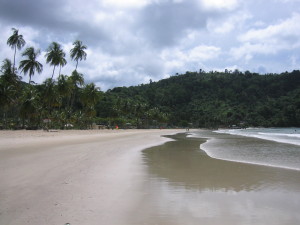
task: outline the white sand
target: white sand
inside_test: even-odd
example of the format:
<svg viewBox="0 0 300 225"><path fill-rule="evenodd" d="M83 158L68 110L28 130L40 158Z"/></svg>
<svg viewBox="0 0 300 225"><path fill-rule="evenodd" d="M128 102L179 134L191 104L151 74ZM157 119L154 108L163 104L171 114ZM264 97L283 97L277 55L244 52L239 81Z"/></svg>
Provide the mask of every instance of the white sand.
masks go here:
<svg viewBox="0 0 300 225"><path fill-rule="evenodd" d="M179 133L185 130L95 130L93 131L61 131L55 132L33 131L0 131L0 224L6 225L43 224L62 225L66 223L82 225L119 225L131 224L132 219L135 215L135 210L145 194L143 186L145 177L145 167L142 162L141 149L160 144L169 140L160 135Z"/></svg>

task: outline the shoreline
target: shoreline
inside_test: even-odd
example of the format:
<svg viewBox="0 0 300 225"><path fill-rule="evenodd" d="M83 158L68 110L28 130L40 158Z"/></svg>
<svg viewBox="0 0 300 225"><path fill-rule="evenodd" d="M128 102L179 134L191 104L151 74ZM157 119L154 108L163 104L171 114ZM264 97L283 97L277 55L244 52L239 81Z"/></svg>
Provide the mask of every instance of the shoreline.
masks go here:
<svg viewBox="0 0 300 225"><path fill-rule="evenodd" d="M174 136L177 142L168 142L162 145L144 150L143 153L149 176L151 180L148 185L151 186L150 193L144 201L149 202L140 210L139 214L144 214L154 219L153 224L171 225L188 224L194 225L199 224L231 225L232 224L272 224L276 225L285 224L298 224L300 220L298 211L300 206L299 189L300 185L299 178L300 175L298 171L292 171L242 163L222 160L212 158L202 150L199 150L199 145L206 140L202 137L192 138L186 137L182 134L179 134ZM141 225L143 221L139 221Z"/></svg>
<svg viewBox="0 0 300 225"><path fill-rule="evenodd" d="M290 165L280 164L280 162L272 161L268 162L267 159L263 160L258 160L254 158L251 158L251 155L247 152L253 151L257 152L269 146L269 149L273 148L277 148L286 149L287 152L291 150L287 150L287 146L294 149L294 150L299 148L299 146L294 144L271 139L267 139L255 136L245 135L241 134L221 133L213 131L209 133L201 131L201 135L203 135L207 139L206 142L202 143L200 147L209 157L220 160L247 164L268 167L276 169L281 169L293 171L300 171L299 167L297 163ZM237 157L237 154L229 154L227 155L222 153L231 151L228 149L235 149L232 151L237 151L237 153L243 151L244 157ZM244 149L248 149L247 151L239 150L237 147L237 143ZM267 154L271 157L273 152L264 152L260 155ZM222 150L220 150L219 146L223 146ZM198 137L195 134L194 137Z"/></svg>
<svg viewBox="0 0 300 225"><path fill-rule="evenodd" d="M0 224L12 224L17 225L30 224L34 225L45 224L69 224L107 225L105 224L124 225L156 224L161 225L197 224L201 223L226 225L244 223L250 217L255 218L248 223L273 224L277 225L285 223L294 224L300 221L298 213L299 206L299 172L283 170L212 158L199 147L207 138L203 137L190 138L190 132L180 129L175 130L141 130L67 131L57 132L53 135L39 132L21 132L0 134L0 140L9 143L4 149L0 147L0 197Z"/></svg>
<svg viewBox="0 0 300 225"><path fill-rule="evenodd" d="M145 168L141 159L142 150L151 147L159 145L172 140L161 136L185 132L179 130L116 130L76 131L72 130L56 132L32 131L0 131L0 178L1 182L0 191L1 200L0 205L0 224L7 224L22 225L27 223L32 225L45 224L87 224L91 225L106 224L122 225L133 215L138 203L143 197L143 186L146 175Z"/></svg>
<svg viewBox="0 0 300 225"><path fill-rule="evenodd" d="M127 129L110 130L106 129L107 130L57 130L54 132L49 132L42 130L0 130L0 149L11 148L30 146L44 142L44 143L48 145L61 144L81 143L79 142L98 141L97 137L101 138L106 137L110 138L125 135L143 133L147 132L151 133L155 133L164 135L164 133L173 134L185 132L184 129Z"/></svg>

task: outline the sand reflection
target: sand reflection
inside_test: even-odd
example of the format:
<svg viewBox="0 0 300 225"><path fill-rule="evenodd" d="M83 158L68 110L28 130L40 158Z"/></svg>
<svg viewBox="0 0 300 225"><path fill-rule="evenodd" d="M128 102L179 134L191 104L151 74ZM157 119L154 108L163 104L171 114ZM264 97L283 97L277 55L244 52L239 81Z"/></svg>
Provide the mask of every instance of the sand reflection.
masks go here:
<svg viewBox="0 0 300 225"><path fill-rule="evenodd" d="M170 136L176 141L168 142L161 146L150 148L143 151L143 159L148 168L150 174L166 180L171 185L184 187L188 189L208 190L237 191L251 191L260 190L266 188L270 189L299 190L300 184L300 177L298 171L287 170L274 168L220 160L211 158L204 152L200 150L199 146L206 139L192 138L186 138L186 134L180 134L175 136Z"/></svg>

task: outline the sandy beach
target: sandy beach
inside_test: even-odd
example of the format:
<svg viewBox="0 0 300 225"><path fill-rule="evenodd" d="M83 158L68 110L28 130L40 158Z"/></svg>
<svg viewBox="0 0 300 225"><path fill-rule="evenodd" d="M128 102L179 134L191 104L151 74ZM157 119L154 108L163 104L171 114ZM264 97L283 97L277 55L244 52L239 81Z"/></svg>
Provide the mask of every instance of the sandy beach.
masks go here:
<svg viewBox="0 0 300 225"><path fill-rule="evenodd" d="M143 190L145 178L145 168L141 159L141 151L146 148L164 143L169 140L160 135L174 134L185 130L105 130L71 131L46 132L42 131L0 131L0 223L5 225L44 224L62 225L66 223L91 225L108 224L116 225L121 224L130 224L130 220L134 215L139 203L145 194Z"/></svg>
<svg viewBox="0 0 300 225"><path fill-rule="evenodd" d="M68 222L72 225L185 225L238 225L267 224L278 225L287 224L291 225L300 223L299 209L300 205L300 175L298 171L217 159L211 157L199 147L208 140L204 138L212 131L197 130L188 132L199 134L198 138L186 137L186 130L105 130L71 131L52 132L36 131L0 131L0 224L6 225L43 224L64 225ZM240 137L220 135L228 139L223 145L217 145L222 149L228 143L239 146L243 143L249 143L254 146L268 145L265 141Z"/></svg>

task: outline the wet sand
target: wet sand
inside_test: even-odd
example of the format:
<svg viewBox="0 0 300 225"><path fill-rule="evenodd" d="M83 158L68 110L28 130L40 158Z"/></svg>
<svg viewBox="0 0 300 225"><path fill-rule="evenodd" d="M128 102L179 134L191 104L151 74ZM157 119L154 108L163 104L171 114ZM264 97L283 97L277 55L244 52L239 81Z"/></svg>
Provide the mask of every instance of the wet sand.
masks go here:
<svg viewBox="0 0 300 225"><path fill-rule="evenodd" d="M143 159L148 168L150 192L148 197L144 200L148 202L146 207L142 209L140 213L146 212L147 216L156 219L156 224L178 225L181 224L212 224L216 225L243 224L292 224L300 224L300 217L299 213L300 203L300 172L296 171L220 160L211 158L203 151L198 146L207 140L203 139L195 138L186 138L184 134L180 134L173 137L177 142L169 142L157 147L150 148L143 151Z"/></svg>
<svg viewBox="0 0 300 225"><path fill-rule="evenodd" d="M64 131L54 132L32 131L0 131L0 224L10 225L39 224L86 224L90 225L109 224L117 225L122 224L129 224L135 214L135 210L138 206L139 199L143 196L143 183L145 179L144 167L141 162L141 149L161 144L168 140L160 135L182 132L182 130L107 130L105 131Z"/></svg>
<svg viewBox="0 0 300 225"><path fill-rule="evenodd" d="M185 131L179 130L139 130L102 131L47 133L0 133L0 224L16 225L27 224L53 224L122 225L156 224L160 225L205 224L223 225L236 224L300 224L299 210L300 206L300 172L296 171L232 162L210 158L199 147L206 139L186 138L185 133L164 138L160 135L168 135Z"/></svg>

